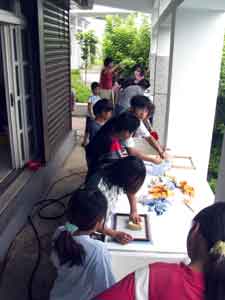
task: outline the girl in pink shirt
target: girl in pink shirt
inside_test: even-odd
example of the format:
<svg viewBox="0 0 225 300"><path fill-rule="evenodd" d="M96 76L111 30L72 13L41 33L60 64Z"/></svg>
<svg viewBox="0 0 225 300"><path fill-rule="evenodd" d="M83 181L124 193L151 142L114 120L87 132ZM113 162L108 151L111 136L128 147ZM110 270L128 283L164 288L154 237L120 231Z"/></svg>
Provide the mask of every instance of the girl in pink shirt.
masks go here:
<svg viewBox="0 0 225 300"><path fill-rule="evenodd" d="M202 210L194 219L193 224L188 236L187 243L188 254L191 260L190 265L179 264L155 263L130 274L111 288L99 295L96 300L225 300L225 203L221 202L213 205Z"/></svg>

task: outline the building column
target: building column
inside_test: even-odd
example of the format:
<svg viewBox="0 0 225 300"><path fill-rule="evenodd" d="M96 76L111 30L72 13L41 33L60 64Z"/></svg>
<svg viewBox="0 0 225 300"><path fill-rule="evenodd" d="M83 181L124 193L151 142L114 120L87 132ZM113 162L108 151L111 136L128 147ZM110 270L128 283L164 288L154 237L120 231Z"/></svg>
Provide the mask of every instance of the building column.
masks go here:
<svg viewBox="0 0 225 300"><path fill-rule="evenodd" d="M168 119L166 138L168 147L172 149L177 154L191 156L199 172L199 175L206 179L207 175L215 113L217 99L224 34L224 14L219 12L199 9L186 9L181 7L176 9L176 16L174 26L174 34L172 44L173 49L169 87L169 105L167 105L167 121Z"/></svg>
<svg viewBox="0 0 225 300"><path fill-rule="evenodd" d="M171 44L172 22L172 15L171 15L162 22L154 27L152 36L151 57L151 89L154 102L156 108L154 120L154 129L158 132L161 144L166 144L167 115L167 111L169 92L169 69L171 58Z"/></svg>

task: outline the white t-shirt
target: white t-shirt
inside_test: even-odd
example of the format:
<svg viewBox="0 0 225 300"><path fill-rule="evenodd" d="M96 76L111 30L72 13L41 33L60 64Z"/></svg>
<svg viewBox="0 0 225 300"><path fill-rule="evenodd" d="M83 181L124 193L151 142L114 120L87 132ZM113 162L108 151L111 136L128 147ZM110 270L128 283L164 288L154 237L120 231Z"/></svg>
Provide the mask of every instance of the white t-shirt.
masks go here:
<svg viewBox="0 0 225 300"><path fill-rule="evenodd" d="M140 125L135 133L134 137L137 138L145 138L150 137L150 134L143 122L144 121L140 121ZM131 137L128 139L123 143L124 147L129 148L134 148L135 146L135 142L133 137Z"/></svg>
<svg viewBox="0 0 225 300"><path fill-rule="evenodd" d="M92 109L93 107L101 98L99 95L93 95L89 97L88 102L88 103L92 104ZM92 117L89 113L89 111L87 111L87 116Z"/></svg>
<svg viewBox="0 0 225 300"><path fill-rule="evenodd" d="M93 95L89 97L88 102L89 103L91 103L93 105L97 103L101 98L99 95Z"/></svg>
<svg viewBox="0 0 225 300"><path fill-rule="evenodd" d="M140 125L136 131L135 133L135 137L140 138L145 138L150 137L150 133L147 129L143 122L144 121L140 121Z"/></svg>
<svg viewBox="0 0 225 300"><path fill-rule="evenodd" d="M75 265L70 267L69 263L60 266L57 254L53 251L52 260L57 270L57 277L50 295L50 300L92 300L94 297L113 285L115 281L111 268L111 257L104 243L93 239L86 235L82 236L74 236L73 239L78 243L82 245L86 254L84 264L80 266ZM56 232L53 240L57 238L61 231L65 230L65 227L60 227Z"/></svg>

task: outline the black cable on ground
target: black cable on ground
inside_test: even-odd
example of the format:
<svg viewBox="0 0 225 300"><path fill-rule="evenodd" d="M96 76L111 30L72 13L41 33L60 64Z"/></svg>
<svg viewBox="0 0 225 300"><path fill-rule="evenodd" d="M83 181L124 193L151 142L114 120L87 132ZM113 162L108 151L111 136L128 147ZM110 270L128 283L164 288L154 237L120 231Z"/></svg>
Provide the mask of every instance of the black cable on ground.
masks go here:
<svg viewBox="0 0 225 300"><path fill-rule="evenodd" d="M41 260L41 243L38 232L33 222L31 217L29 215L28 220L28 221L33 231L37 241L38 245L37 249L38 249L37 259L35 263L35 265L32 271L28 284L28 297L29 299L33 299L33 283L35 276L40 264Z"/></svg>
<svg viewBox="0 0 225 300"><path fill-rule="evenodd" d="M66 204L61 201L72 195L74 191L71 192L66 194L58 198L52 199L47 198L37 202L33 207L32 212L30 216L28 216L28 223L31 227L34 233L34 235L37 241L38 250L38 254L36 262L31 274L28 285L28 296L29 300L34 300L33 295L33 282L41 261L41 240L37 229L34 224L32 220L37 213L40 219L47 220L54 220L62 218L65 214L66 208ZM1 269L0 280L0 284L3 278L3 275L10 260L10 255L17 238L24 230L27 225L27 222L20 230L17 234L15 238L11 243L6 254L3 264L3 266ZM54 216L47 216L41 213L45 209L50 206L55 204L59 205L63 210L61 213ZM46 194L47 197L55 185L60 182L64 180L73 176L81 176L86 174L86 172L74 172L59 179L54 182L49 188ZM36 207L35 214L33 212Z"/></svg>

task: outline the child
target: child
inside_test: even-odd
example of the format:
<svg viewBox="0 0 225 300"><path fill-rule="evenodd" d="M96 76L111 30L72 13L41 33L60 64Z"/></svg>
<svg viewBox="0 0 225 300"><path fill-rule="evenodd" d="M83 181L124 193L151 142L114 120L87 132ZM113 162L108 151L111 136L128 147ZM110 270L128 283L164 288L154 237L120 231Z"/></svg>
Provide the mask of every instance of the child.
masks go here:
<svg viewBox="0 0 225 300"><path fill-rule="evenodd" d="M144 75L145 75L143 70L142 69L141 65L139 64L138 63L135 67L134 75L135 81L135 83L137 83L142 80L144 79Z"/></svg>
<svg viewBox="0 0 225 300"><path fill-rule="evenodd" d="M125 195L124 199L128 199L130 206L130 219L135 223L140 223L140 218L138 214L137 207L136 193L138 192L142 185L145 179L146 175L146 169L143 161L135 157L131 156L127 156L127 157L113 161L113 163L104 165L100 169L91 176L90 176L86 182L86 186L97 186L100 191L104 194L108 202L108 208L106 221L110 220L109 219L115 211L116 203L120 194L120 196ZM114 230L106 226L103 228L99 228L99 231L106 235L108 235L122 244L126 244L132 241L133 237L128 234L124 232Z"/></svg>
<svg viewBox="0 0 225 300"><path fill-rule="evenodd" d="M127 156L128 154L126 150L120 141L124 141L132 136L139 126L140 122L135 116L128 112L127 112L111 119L99 130L95 136L87 146L86 149L86 155L88 166L88 176L94 172L103 164L107 162Z"/></svg>
<svg viewBox="0 0 225 300"><path fill-rule="evenodd" d="M100 89L101 87L100 93L101 97L113 101L113 90L112 92L113 86L113 77L116 70L121 66L119 65L114 66L113 63L113 59L109 57L107 57L104 61L104 66L101 72L100 77Z"/></svg>
<svg viewBox="0 0 225 300"><path fill-rule="evenodd" d="M95 300L137 300L141 299L150 300L152 299L157 300L221 300L225 299L225 203L221 202L213 205L202 210L195 218L187 240L187 248L191 263L187 266L182 263L178 264L172 263L159 263L151 264L144 268L140 269L134 273L130 274L107 291L98 296Z"/></svg>
<svg viewBox="0 0 225 300"><path fill-rule="evenodd" d="M99 130L105 123L107 121L112 117L113 107L113 106L112 102L106 99L101 99L95 104L93 108L93 112L95 116L95 119L90 121L89 128L89 140L90 142Z"/></svg>
<svg viewBox="0 0 225 300"><path fill-rule="evenodd" d="M91 119L94 119L93 108L94 104L95 104L101 99L99 93L100 95L100 88L99 83L95 82L94 82L91 84L92 96L89 97L88 104L88 110L86 120L85 132L84 137L82 144L82 145L84 148L87 144L87 140L89 136L89 126Z"/></svg>
<svg viewBox="0 0 225 300"><path fill-rule="evenodd" d="M88 189L80 188L73 193L69 202L67 212L68 223L64 226L59 228L55 235L53 243L53 260L54 264L57 269L57 278L52 289L50 299L53 300L72 300L76 299L83 300L87 300L91 299L101 292L112 285L115 281L111 269L111 262L109 253L103 243L99 241L91 239L90 236L99 226L103 226L107 211L107 202L105 196L97 189Z"/></svg>
<svg viewBox="0 0 225 300"><path fill-rule="evenodd" d="M147 129L143 123L143 120L148 116L149 112L149 100L147 97L143 96L139 95L141 96L136 96L131 99L131 107L130 111L133 115L139 119L139 125L134 135L138 137L144 138L158 151L162 149L157 148L155 144L151 142L151 139L153 139ZM131 137L128 139L123 143L128 152L129 155L133 155L145 161L151 162L155 164L160 164L162 161L160 157L160 156L144 154L139 149L135 148L135 142L133 138L134 137Z"/></svg>

